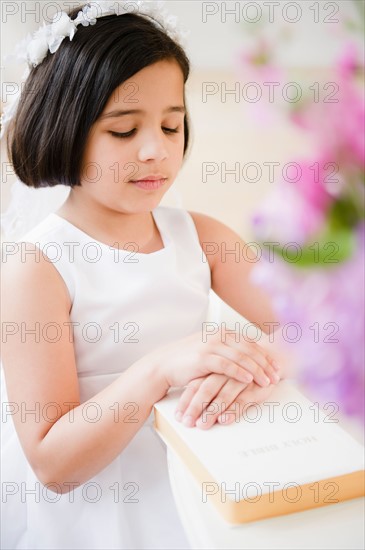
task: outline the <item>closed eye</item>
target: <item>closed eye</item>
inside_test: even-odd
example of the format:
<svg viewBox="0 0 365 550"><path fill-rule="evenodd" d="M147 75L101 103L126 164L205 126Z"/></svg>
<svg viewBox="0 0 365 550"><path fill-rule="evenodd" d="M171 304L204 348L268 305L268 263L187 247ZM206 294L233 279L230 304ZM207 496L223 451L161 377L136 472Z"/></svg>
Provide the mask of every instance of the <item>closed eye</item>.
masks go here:
<svg viewBox="0 0 365 550"><path fill-rule="evenodd" d="M178 127L174 129L170 128L162 127L163 130L168 133L178 133L179 131Z"/></svg>
<svg viewBox="0 0 365 550"><path fill-rule="evenodd" d="M122 138L126 138L130 137L135 133L136 129L132 129L131 131L123 133L111 131L109 132L115 137ZM162 129L165 133L172 134L178 133L179 131L178 127L176 128L172 128L162 127Z"/></svg>
<svg viewBox="0 0 365 550"><path fill-rule="evenodd" d="M132 130L128 132L122 133L112 131L110 132L112 136L120 138L125 138L129 137L133 135L135 131L135 129Z"/></svg>

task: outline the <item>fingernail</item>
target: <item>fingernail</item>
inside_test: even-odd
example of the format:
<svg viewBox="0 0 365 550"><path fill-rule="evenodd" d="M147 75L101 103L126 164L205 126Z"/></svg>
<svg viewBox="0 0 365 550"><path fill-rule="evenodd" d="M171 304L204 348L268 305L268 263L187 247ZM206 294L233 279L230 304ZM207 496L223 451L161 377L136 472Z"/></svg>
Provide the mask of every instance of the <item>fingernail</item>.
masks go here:
<svg viewBox="0 0 365 550"><path fill-rule="evenodd" d="M274 378L275 383L278 383L280 380L280 376L278 374L274 373L272 375L273 380Z"/></svg>
<svg viewBox="0 0 365 550"><path fill-rule="evenodd" d="M249 374L248 374L244 376L245 382L249 383L253 381L253 376Z"/></svg>
<svg viewBox="0 0 365 550"><path fill-rule="evenodd" d="M188 427L192 427L193 425L193 420L192 416L184 416L182 421L185 426Z"/></svg>
<svg viewBox="0 0 365 550"><path fill-rule="evenodd" d="M263 376L261 380L262 380L263 384L266 386L270 384L271 382L269 378L265 376Z"/></svg>
<svg viewBox="0 0 365 550"><path fill-rule="evenodd" d="M196 421L196 422L195 426L199 428L203 427L206 423L204 423L201 417Z"/></svg>
<svg viewBox="0 0 365 550"><path fill-rule="evenodd" d="M181 420L183 416L182 412L180 411L176 411L175 414L175 419L179 422L181 422Z"/></svg>

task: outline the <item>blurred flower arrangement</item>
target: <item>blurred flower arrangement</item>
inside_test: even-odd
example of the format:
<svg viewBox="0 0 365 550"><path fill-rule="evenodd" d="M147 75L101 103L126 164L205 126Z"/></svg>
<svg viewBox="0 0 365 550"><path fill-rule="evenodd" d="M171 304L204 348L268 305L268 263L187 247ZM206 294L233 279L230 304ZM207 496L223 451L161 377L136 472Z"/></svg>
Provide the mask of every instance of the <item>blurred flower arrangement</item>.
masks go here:
<svg viewBox="0 0 365 550"><path fill-rule="evenodd" d="M340 413L364 422L364 398L365 392L364 369L364 254L365 234L364 211L365 138L364 117L364 61L357 49L356 42L349 38L349 24L342 26L344 48L336 61L326 93L327 100L315 100L313 94L287 106L285 111L275 103L259 108L257 103L253 106L261 122L268 118L284 116L286 120L308 133L317 152L309 159L290 159L295 170L291 177L275 181L272 192L265 198L252 220L254 233L263 250L264 261L256 265L253 273L254 281L269 291L281 326L289 328L285 340L295 343L298 379L308 391L309 395L323 404L331 402L337 406ZM240 72L253 81L261 83L283 81L285 71L275 63L275 49L278 45L278 39L270 41L259 32L251 52L246 51L240 55Z"/></svg>

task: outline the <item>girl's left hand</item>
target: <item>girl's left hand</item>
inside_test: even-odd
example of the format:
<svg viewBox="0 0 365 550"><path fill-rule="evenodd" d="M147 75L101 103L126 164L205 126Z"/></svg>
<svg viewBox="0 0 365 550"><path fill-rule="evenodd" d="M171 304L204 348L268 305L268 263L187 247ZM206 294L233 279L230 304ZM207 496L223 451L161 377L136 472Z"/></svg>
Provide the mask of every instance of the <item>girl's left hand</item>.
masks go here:
<svg viewBox="0 0 365 550"><path fill-rule="evenodd" d="M272 384L268 386L262 387L253 382L246 384L237 381L222 374L213 374L192 380L186 387L180 398L176 411L175 416L177 420L182 421L185 426L191 427L195 426L204 429L209 429L217 420L221 423L229 424L237 419L237 407L239 411L239 419L245 406L249 403L262 403L271 393L276 385ZM233 413L228 413L223 414L225 410L229 409L232 404L236 405Z"/></svg>

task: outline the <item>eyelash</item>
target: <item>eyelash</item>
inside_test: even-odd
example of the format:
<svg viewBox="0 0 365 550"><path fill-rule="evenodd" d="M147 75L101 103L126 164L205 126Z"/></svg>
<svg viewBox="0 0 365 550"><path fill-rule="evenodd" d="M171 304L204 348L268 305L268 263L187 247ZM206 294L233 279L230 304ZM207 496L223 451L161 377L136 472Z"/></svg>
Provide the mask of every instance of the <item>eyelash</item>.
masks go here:
<svg viewBox="0 0 365 550"><path fill-rule="evenodd" d="M130 131L125 133L121 133L112 131L110 132L114 137L121 138L126 138L130 137L134 134L135 130L136 129L134 129ZM171 128L162 127L162 129L166 132L170 134L174 134L179 133L179 132L178 128L173 129Z"/></svg>

